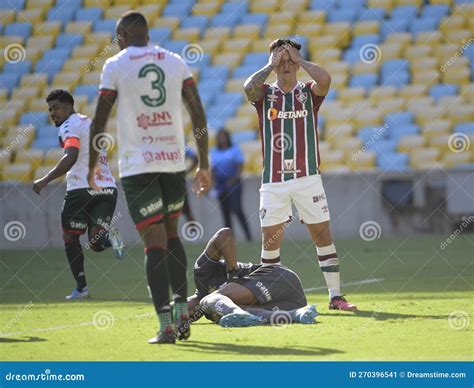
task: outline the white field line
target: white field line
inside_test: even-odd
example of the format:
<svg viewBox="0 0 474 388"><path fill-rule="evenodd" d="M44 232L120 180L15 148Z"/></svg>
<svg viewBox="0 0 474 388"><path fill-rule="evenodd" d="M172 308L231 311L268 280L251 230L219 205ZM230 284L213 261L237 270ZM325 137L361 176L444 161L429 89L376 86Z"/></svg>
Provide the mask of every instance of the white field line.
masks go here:
<svg viewBox="0 0 474 388"><path fill-rule="evenodd" d="M341 286L346 286L359 285L375 283L381 282L385 280L384 278L374 279L376 278L365 279L367 280L349 282L345 283L341 283ZM316 287L304 289L304 292L309 292L321 290L325 290L327 289L326 285L321 287Z"/></svg>

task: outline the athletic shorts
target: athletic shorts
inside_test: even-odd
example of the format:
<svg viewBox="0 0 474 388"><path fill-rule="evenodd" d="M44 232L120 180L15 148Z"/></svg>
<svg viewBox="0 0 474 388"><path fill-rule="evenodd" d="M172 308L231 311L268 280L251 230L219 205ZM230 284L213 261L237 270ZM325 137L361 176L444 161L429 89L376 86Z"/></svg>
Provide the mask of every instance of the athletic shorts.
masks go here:
<svg viewBox="0 0 474 388"><path fill-rule="evenodd" d="M250 290L256 298L260 306L267 310L291 310L306 306L307 302L300 279L294 272L286 267L279 265L266 265L259 268L248 275L238 279L233 280L233 282L240 284Z"/></svg>
<svg viewBox="0 0 474 388"><path fill-rule="evenodd" d="M320 174L309 176L298 178L283 182L263 184L260 189L260 218L262 227L271 226L287 222L292 218L292 204L294 204L298 212L297 217L299 220L307 224L317 224L330 220L329 210Z"/></svg>
<svg viewBox="0 0 474 388"><path fill-rule="evenodd" d="M169 219L179 216L183 207L186 190L185 171L176 173L148 173L125 177L121 179L125 196L130 214L135 225L138 231L151 224L163 222Z"/></svg>
<svg viewBox="0 0 474 388"><path fill-rule="evenodd" d="M106 228L110 225L115 210L117 199L117 188L104 188L98 191L87 188L68 190L65 195L61 216L62 227L64 232L81 235L85 233L87 229L93 225L97 225Z"/></svg>

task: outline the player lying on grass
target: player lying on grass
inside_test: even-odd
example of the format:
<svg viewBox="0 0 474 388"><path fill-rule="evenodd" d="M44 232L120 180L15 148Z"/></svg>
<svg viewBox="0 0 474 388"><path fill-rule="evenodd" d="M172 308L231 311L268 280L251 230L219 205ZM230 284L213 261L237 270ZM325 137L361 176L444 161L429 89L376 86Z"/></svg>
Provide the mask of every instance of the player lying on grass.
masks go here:
<svg viewBox="0 0 474 388"><path fill-rule="evenodd" d="M84 266L84 256L79 237L87 231L89 240L87 245L96 252L101 252L111 246L117 259L122 259L124 245L117 229L110 226L117 200L117 188L113 177L108 167L106 149L100 150L99 164L100 168L99 173L95 177L96 183L105 189L98 191L90 189L87 179L89 158L89 129L91 121L88 117L75 112L73 96L65 90L53 90L46 98L49 108L49 112L52 120L59 129L59 142L64 151L64 155L55 167L43 177L35 181L32 189L38 194L52 181L66 174L67 188L61 216L66 255L73 275L76 281L76 287L70 295L66 296L66 300L84 299L90 296L86 281Z"/></svg>
<svg viewBox="0 0 474 388"><path fill-rule="evenodd" d="M232 232L228 227L220 230L210 239L205 250L195 262L194 271L195 284L197 289L194 295L188 298L188 302L193 322L203 315L225 327L239 327L278 323L299 323L308 324L313 323L317 313L315 305L308 306L299 277L293 271L282 265L269 265L265 266L248 263L237 262L236 243Z"/></svg>

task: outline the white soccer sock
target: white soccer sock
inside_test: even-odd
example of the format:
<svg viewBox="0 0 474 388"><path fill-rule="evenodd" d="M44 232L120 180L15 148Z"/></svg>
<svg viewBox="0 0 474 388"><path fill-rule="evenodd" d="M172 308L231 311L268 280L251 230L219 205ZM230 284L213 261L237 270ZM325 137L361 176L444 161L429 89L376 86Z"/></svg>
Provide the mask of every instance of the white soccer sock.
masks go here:
<svg viewBox="0 0 474 388"><path fill-rule="evenodd" d="M266 250L262 247L261 259L261 263L264 265L277 265L281 264L280 255L280 249L274 250Z"/></svg>
<svg viewBox="0 0 474 388"><path fill-rule="evenodd" d="M316 247L317 252L318 256L318 260L319 264L324 276L329 293L329 297L330 301L334 296L341 296L340 284L339 260L337 256L336 251L334 244L330 245L325 247Z"/></svg>

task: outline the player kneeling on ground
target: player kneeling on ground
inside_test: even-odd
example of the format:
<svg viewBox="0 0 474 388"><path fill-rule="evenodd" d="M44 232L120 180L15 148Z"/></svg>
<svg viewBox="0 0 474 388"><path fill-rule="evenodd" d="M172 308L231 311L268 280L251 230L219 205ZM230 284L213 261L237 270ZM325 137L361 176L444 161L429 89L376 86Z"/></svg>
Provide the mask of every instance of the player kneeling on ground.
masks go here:
<svg viewBox="0 0 474 388"><path fill-rule="evenodd" d="M70 295L66 296L66 300L84 299L90 296L86 281L84 267L84 257L79 238L87 229L89 241L87 245L96 252L101 252L111 246L117 259L122 259L124 245L117 229L109 226L113 216L117 199L117 188L107 163L107 149L101 149L99 158L100 172L95 178L97 185L104 189L97 191L90 188L87 180L89 157L89 129L91 121L88 117L75 112L73 96L65 90L53 90L46 98L49 108L51 119L59 129L59 139L60 145L64 150L64 155L55 167L43 177L35 181L32 188L38 195L52 181L66 174L67 188L61 216L66 255L73 275L76 281L77 285Z"/></svg>
<svg viewBox="0 0 474 388"><path fill-rule="evenodd" d="M282 265L261 265L237 262L235 239L230 228L225 228L218 231L210 240L205 250L195 262L194 275L197 290L194 295L188 298L189 307L192 314L191 321L195 321L203 315L225 327L241 327L267 324L288 323L296 323L309 324L314 323L317 313L315 305L307 306L307 301L299 277L288 268Z"/></svg>

